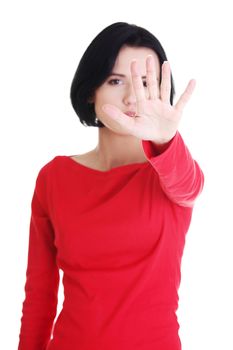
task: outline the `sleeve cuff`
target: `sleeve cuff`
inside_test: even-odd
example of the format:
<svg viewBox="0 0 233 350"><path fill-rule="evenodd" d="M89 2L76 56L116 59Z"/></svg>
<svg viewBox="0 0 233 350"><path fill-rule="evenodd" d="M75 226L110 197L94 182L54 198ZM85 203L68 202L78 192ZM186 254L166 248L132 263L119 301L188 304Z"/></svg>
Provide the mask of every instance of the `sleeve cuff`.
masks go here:
<svg viewBox="0 0 233 350"><path fill-rule="evenodd" d="M142 140L142 146L147 159L150 161L154 158L157 157L162 158L160 157L166 156L167 153L169 153L176 143L179 136L179 132L177 131L175 135L169 142L164 145L155 145L152 141L148 140Z"/></svg>

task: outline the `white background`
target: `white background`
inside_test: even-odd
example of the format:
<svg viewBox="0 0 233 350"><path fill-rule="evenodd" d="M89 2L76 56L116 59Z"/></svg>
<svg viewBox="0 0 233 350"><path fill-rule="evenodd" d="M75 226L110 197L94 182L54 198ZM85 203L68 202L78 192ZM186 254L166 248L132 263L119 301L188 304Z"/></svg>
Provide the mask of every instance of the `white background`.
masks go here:
<svg viewBox="0 0 233 350"><path fill-rule="evenodd" d="M195 207L191 226L187 236L182 265L182 282L180 288L180 305L178 313L183 350L233 349L232 331L233 327L232 242L233 227L232 184L233 175L232 166L232 89L233 71L232 36L230 1L156 1L90 2L43 0L37 1L29 0L13 1L9 0L2 3L0 11L1 54L0 75L0 114L1 118L0 137L1 166L0 197L1 212L0 245L1 292L0 303L1 332L0 349L17 349L25 280L31 196L39 169L56 155L67 155L83 153L93 148L97 141L97 129L82 126L72 109L69 98L69 91L72 78L82 54L93 38L106 26L117 21L124 21L145 27L157 36L164 47L171 65L176 85L177 99L191 77L197 80L196 90L183 115L180 131L194 158L198 160L205 174L205 188ZM62 300L62 287L59 294Z"/></svg>

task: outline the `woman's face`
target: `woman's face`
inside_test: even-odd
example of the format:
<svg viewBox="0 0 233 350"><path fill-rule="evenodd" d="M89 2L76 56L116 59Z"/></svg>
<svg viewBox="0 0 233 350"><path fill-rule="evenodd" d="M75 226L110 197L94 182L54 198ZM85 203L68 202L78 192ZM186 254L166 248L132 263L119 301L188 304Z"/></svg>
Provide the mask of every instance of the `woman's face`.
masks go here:
<svg viewBox="0 0 233 350"><path fill-rule="evenodd" d="M137 112L136 99L132 84L130 68L130 64L133 59L137 59L139 69L141 74L144 87L147 95L146 78L146 58L149 54L154 56L156 67L156 74L159 88L160 66L158 57L152 49L143 47L132 47L124 46L120 49L113 68L111 74L99 88L95 92L93 100L95 107L96 115L100 121L104 113L101 108L103 104L112 104L119 108L124 113L132 114Z"/></svg>

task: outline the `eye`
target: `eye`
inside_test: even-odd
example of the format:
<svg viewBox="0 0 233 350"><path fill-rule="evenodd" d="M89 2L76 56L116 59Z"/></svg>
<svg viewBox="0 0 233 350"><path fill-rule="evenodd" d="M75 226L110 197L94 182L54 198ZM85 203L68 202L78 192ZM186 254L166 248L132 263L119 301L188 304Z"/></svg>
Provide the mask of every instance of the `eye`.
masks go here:
<svg viewBox="0 0 233 350"><path fill-rule="evenodd" d="M143 86L146 87L147 87L147 83L145 79L143 82Z"/></svg>
<svg viewBox="0 0 233 350"><path fill-rule="evenodd" d="M107 82L111 85L119 85L121 81L120 79L112 79Z"/></svg>

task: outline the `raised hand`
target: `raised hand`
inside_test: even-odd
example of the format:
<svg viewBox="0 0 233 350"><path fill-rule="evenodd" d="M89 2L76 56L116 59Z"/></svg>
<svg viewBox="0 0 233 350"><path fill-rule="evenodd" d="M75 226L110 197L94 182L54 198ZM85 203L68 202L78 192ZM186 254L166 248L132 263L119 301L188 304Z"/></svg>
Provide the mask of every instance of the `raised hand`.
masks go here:
<svg viewBox="0 0 233 350"><path fill-rule="evenodd" d="M195 80L190 80L185 90L177 102L174 106L170 104L171 78L170 65L166 60L162 66L162 76L160 88L156 79L155 61L152 55L148 55L146 61L146 71L147 97L138 68L137 60L133 60L130 65L133 86L136 98L136 105L137 115L134 117L129 117L123 113L120 109L113 105L107 104L102 106L103 111L111 118L112 122L110 121L107 126L115 130L121 131L126 134L132 135L144 140L150 140L158 144L162 144L166 143L172 139L176 133L182 114L184 108L191 96L195 87Z"/></svg>

